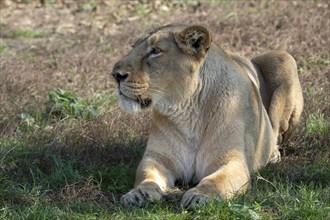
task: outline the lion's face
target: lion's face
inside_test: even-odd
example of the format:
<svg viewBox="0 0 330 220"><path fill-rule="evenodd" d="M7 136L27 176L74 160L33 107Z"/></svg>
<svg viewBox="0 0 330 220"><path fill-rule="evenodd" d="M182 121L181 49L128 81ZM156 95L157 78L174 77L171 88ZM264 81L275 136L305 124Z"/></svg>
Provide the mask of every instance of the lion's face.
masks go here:
<svg viewBox="0 0 330 220"><path fill-rule="evenodd" d="M112 74L116 80L118 88L120 106L125 109L132 112L138 112L156 105L170 105L177 104L192 94L197 85L199 68L202 64L206 52L209 47L211 40L209 33L205 28L198 26L184 27L186 26L167 26L158 29L142 39L137 40L131 51L119 61L115 64Z"/></svg>

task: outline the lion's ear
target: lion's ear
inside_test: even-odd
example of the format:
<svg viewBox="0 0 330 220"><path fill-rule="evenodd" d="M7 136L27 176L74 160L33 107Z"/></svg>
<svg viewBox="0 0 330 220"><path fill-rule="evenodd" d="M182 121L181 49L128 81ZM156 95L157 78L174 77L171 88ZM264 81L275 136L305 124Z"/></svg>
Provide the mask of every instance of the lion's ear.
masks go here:
<svg viewBox="0 0 330 220"><path fill-rule="evenodd" d="M190 26L179 32L174 34L175 40L178 45L179 48L183 50L189 54L194 55L198 58L202 58L205 54L209 48L212 41L210 32L204 27L203 26L193 25L195 26Z"/></svg>

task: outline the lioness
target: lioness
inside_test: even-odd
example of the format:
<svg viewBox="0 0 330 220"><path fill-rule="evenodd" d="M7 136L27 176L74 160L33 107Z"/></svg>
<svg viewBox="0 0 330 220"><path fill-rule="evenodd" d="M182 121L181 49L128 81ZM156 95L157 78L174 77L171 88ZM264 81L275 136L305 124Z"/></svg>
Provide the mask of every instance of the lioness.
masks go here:
<svg viewBox="0 0 330 220"><path fill-rule="evenodd" d="M271 59L284 56L292 61L291 56L283 52L272 54L264 55L265 59L270 59L270 65L261 57L256 59L254 65L249 61L234 55L229 55L213 43L210 32L202 26L169 25L157 29L137 40L132 50L115 65L112 73L117 82L119 95L119 103L122 108L132 112L139 112L151 108L153 123L146 150L137 170L134 189L122 196L121 202L128 206L140 205L145 201L152 201L161 199L166 193L168 189L173 188L177 180L195 183L196 187L189 190L184 194L181 203L183 207L194 207L209 202L211 198L220 199L228 199L247 190L250 182L250 173L264 166L269 162L275 162L279 160L277 141L278 132L273 129L271 122L264 106L264 102L271 108L276 108L277 104L269 104L277 90L275 87L268 90L268 81L263 79L263 74L259 72L271 70L276 74L281 74L278 70L296 71L294 60L292 66L286 67L286 62L277 62L275 66L271 63ZM282 112L279 117L275 117L276 126L281 126Z"/></svg>

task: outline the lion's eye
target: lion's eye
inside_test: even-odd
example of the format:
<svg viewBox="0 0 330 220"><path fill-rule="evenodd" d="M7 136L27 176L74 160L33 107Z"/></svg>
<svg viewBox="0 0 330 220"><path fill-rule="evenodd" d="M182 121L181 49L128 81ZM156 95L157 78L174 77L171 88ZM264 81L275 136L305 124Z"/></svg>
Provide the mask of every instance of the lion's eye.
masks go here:
<svg viewBox="0 0 330 220"><path fill-rule="evenodd" d="M150 59L151 58L152 58L160 56L162 54L162 50L159 48L152 48L152 49L149 53L148 55Z"/></svg>
<svg viewBox="0 0 330 220"><path fill-rule="evenodd" d="M158 54L162 52L160 48L153 48L151 52L153 54Z"/></svg>

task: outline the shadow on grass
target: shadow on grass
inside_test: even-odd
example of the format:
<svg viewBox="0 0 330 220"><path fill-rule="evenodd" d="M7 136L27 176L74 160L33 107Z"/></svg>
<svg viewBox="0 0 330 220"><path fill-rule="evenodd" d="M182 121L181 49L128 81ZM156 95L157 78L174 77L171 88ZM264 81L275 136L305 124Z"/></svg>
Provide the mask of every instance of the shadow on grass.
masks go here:
<svg viewBox="0 0 330 220"><path fill-rule="evenodd" d="M23 139L15 137L2 137L1 141L0 164L2 171L0 175L0 204L12 206L27 204L33 204L36 200L51 201L69 201L74 200L86 202L88 201L109 204L118 200L119 196L130 189L133 185L136 167L141 158L145 144L145 138L132 138L129 140L109 139L101 144L100 142L88 141L86 137L82 137L78 142L73 137L72 133L66 137L63 135L61 140L54 138L53 134L47 137L45 133L40 134L27 137L23 135Z"/></svg>

